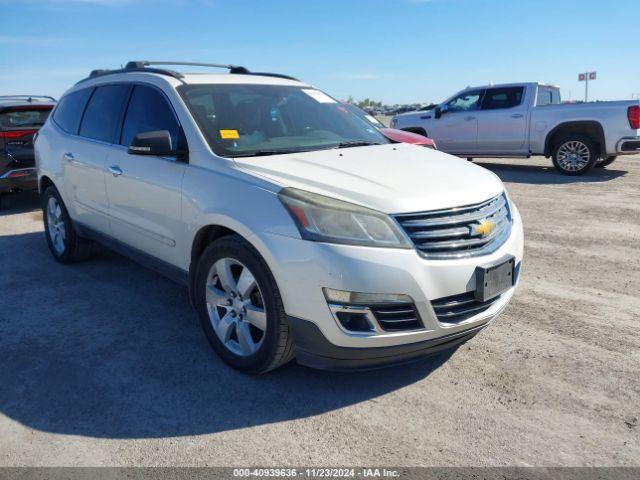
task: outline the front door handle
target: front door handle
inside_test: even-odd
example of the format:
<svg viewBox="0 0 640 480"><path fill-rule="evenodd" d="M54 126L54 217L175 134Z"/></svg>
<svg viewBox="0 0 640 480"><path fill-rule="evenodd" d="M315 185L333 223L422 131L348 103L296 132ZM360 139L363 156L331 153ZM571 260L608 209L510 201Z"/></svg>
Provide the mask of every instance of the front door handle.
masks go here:
<svg viewBox="0 0 640 480"><path fill-rule="evenodd" d="M63 156L65 160L69 161L73 161L75 158L73 154L74 153L69 152L65 152Z"/></svg>
<svg viewBox="0 0 640 480"><path fill-rule="evenodd" d="M119 166L110 166L109 165L108 170L114 177L117 177L123 174L123 172Z"/></svg>
<svg viewBox="0 0 640 480"><path fill-rule="evenodd" d="M474 116L469 116L465 117L466 122L467 121L471 121L476 119L476 117Z"/></svg>
<svg viewBox="0 0 640 480"><path fill-rule="evenodd" d="M511 115L511 118L523 118L524 116L525 115L521 114L516 113Z"/></svg>

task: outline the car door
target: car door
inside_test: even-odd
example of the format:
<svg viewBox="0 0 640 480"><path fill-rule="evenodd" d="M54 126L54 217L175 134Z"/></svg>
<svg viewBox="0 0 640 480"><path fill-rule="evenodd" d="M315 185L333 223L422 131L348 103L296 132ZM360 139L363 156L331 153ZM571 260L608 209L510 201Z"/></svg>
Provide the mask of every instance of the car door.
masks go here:
<svg viewBox="0 0 640 480"><path fill-rule="evenodd" d="M526 143L528 127L528 114L527 107L529 103L525 98L525 86L515 86L513 87L504 87L488 88L483 97L480 110L477 115L478 119L478 127L477 152L482 153L509 154L522 154L526 149Z"/></svg>
<svg viewBox="0 0 640 480"><path fill-rule="evenodd" d="M186 148L178 120L167 98L161 90L151 85L136 84L133 88L123 121L119 145L108 154L106 165L106 184L112 235L116 239L134 248L170 264L180 266L179 245L184 229L181 217L181 188L186 164L177 158L132 154L128 153L128 147L136 134L165 129L170 132L174 148Z"/></svg>
<svg viewBox="0 0 640 480"><path fill-rule="evenodd" d="M427 133L430 138L434 139L439 149L449 153L474 153L476 149L478 128L477 114L484 90L478 89L463 92L440 107L442 113L440 118L434 118Z"/></svg>
<svg viewBox="0 0 640 480"><path fill-rule="evenodd" d="M54 114L54 119L64 129L73 134L65 138L64 147L61 152L65 188L74 210L74 221L105 234L109 233L108 208L105 184L104 166L109 151L114 141L128 93L129 87L125 85L105 85L72 93L63 99L61 104Z"/></svg>

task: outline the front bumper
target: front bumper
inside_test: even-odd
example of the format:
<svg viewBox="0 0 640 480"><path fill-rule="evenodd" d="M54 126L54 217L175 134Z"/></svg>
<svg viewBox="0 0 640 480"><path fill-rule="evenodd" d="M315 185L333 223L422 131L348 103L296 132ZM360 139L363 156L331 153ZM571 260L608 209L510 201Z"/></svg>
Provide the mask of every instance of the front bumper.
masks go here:
<svg viewBox="0 0 640 480"><path fill-rule="evenodd" d="M357 348L340 347L328 342L317 326L312 322L289 316L288 320L292 331L296 348L296 359L299 364L313 368L338 371L349 370L365 370L383 367L394 366L419 360L443 351L456 348L472 338L485 327L486 323L466 330L435 338L418 342L385 347Z"/></svg>
<svg viewBox="0 0 640 480"><path fill-rule="evenodd" d="M473 291L475 287L475 267L495 264L508 255L514 256L516 264L521 264L523 253L523 230L519 212L514 207L512 233L500 248L488 255L456 259L425 259L415 250L393 249L317 243L270 232L261 237L263 254L276 279L287 315L313 326L314 334L301 336L294 331L294 337L303 362L314 354L321 357L349 359L351 354L334 357L326 354L325 341L334 348L352 349L360 369L362 356L369 358L376 365L395 360L378 348L414 345L406 348L420 352L409 356L425 354L424 350L435 345L433 341L462 336L488 324L506 307L515 290L515 286L503 294L488 309L455 324L448 324L439 321L431 304L432 300ZM423 328L413 330L386 332L347 332L336 320L322 291L323 287L344 291L407 295L411 298L423 324ZM311 348L312 344L320 345L318 352ZM383 363L379 358L388 357Z"/></svg>

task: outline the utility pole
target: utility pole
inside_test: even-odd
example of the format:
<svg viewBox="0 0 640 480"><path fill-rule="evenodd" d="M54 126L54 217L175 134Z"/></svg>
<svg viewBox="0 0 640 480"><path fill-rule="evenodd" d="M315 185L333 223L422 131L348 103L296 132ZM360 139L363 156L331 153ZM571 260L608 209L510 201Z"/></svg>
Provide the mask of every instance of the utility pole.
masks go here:
<svg viewBox="0 0 640 480"><path fill-rule="evenodd" d="M588 101L588 84L589 78L588 80L588 75L589 74L585 73L585 103L589 102Z"/></svg>
<svg viewBox="0 0 640 480"><path fill-rule="evenodd" d="M593 72L588 72L580 73L579 76L578 81L584 81L585 83L585 103L588 102L588 86L589 80L596 80L596 75L597 75L595 71L591 71Z"/></svg>

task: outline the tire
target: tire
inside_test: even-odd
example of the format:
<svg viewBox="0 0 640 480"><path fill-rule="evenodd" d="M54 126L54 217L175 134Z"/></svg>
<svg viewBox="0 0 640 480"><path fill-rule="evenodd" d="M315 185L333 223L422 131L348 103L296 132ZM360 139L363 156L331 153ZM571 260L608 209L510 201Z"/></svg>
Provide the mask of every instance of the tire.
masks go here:
<svg viewBox="0 0 640 480"><path fill-rule="evenodd" d="M595 164L595 168L604 168L611 164L612 163L617 159L617 156L608 156L603 159L599 159Z"/></svg>
<svg viewBox="0 0 640 480"><path fill-rule="evenodd" d="M274 369L290 361L294 356L293 342L279 290L271 272L259 253L248 242L236 235L230 235L214 241L204 251L197 263L194 287L196 308L206 335L212 347L225 362L234 368L252 374L260 374Z"/></svg>
<svg viewBox="0 0 640 480"><path fill-rule="evenodd" d="M76 231L63 201L56 188L50 185L44 192L42 196L42 205L45 236L50 250L55 259L63 264L80 262L86 260L91 256L92 252L93 243L79 236Z"/></svg>
<svg viewBox="0 0 640 480"><path fill-rule="evenodd" d="M581 175L589 171L595 164L599 156L598 152L593 141L587 136L580 134L570 134L561 138L554 146L552 150L552 158L555 168L561 173L567 175Z"/></svg>

